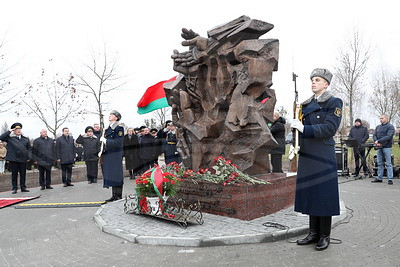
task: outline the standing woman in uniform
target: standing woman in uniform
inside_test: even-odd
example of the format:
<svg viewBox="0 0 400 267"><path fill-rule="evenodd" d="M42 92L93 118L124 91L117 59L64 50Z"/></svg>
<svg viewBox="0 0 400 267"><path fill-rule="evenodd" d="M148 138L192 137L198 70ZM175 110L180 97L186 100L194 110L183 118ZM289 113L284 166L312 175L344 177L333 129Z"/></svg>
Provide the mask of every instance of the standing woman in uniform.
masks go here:
<svg viewBox="0 0 400 267"><path fill-rule="evenodd" d="M294 120L291 127L296 129L300 132L299 136L300 146L296 187L295 206L294 210L301 213L309 215L309 234L303 239L297 241L297 245L307 245L313 243L317 243L315 249L320 251L329 247L332 217L340 214L337 168L335 149L335 143L333 138L341 122L342 108L342 100L331 95L331 93L326 91L331 81L333 75L329 70L317 68L311 73L312 89L314 95L302 103L302 118Z"/></svg>
<svg viewBox="0 0 400 267"><path fill-rule="evenodd" d="M112 194L111 198L107 199L106 202L111 202L117 200L122 199L123 184L124 182L122 162L123 153L123 149L124 129L119 123L121 116L119 112L114 110L110 113L109 118L109 126L106 130L104 134L99 140L104 143L104 151L103 170L104 182L103 187L107 188L112 187Z"/></svg>

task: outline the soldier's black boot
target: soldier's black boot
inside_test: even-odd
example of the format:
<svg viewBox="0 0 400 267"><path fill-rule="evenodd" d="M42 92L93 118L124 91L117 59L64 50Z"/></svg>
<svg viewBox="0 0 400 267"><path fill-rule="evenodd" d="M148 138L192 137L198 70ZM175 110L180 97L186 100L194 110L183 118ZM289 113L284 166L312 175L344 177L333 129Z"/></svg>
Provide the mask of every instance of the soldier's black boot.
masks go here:
<svg viewBox="0 0 400 267"><path fill-rule="evenodd" d="M320 237L318 242L315 248L317 251L321 251L327 249L330 243L330 239L331 227L332 217L330 216L322 216L324 217L320 217Z"/></svg>
<svg viewBox="0 0 400 267"><path fill-rule="evenodd" d="M112 187L112 197L104 201L107 202L113 202L114 201L116 197L116 193L114 187Z"/></svg>
<svg viewBox="0 0 400 267"><path fill-rule="evenodd" d="M114 193L110 198L105 200L105 202L113 202L114 201L116 196L115 195Z"/></svg>
<svg viewBox="0 0 400 267"><path fill-rule="evenodd" d="M113 189L115 193L115 197L114 201L117 200L118 200L122 199L122 195L123 187L121 186L114 186Z"/></svg>
<svg viewBox="0 0 400 267"><path fill-rule="evenodd" d="M319 240L319 219L320 217L310 215L309 218L309 234L303 239L301 239L297 240L297 244L300 245L306 245L310 244L315 243Z"/></svg>

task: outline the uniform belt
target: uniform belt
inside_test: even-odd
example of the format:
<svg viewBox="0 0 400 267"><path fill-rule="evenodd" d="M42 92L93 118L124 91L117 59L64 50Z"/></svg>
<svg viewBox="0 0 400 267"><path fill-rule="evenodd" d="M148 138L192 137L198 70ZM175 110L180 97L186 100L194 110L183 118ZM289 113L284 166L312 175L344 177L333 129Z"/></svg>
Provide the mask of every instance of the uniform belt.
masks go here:
<svg viewBox="0 0 400 267"><path fill-rule="evenodd" d="M177 144L175 143L177 142L168 142L168 144L173 145Z"/></svg>

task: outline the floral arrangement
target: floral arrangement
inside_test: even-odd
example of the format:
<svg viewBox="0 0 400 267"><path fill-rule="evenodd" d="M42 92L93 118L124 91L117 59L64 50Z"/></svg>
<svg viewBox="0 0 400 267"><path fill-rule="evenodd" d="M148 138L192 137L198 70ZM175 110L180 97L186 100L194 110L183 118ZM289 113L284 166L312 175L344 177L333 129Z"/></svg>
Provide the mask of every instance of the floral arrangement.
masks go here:
<svg viewBox="0 0 400 267"><path fill-rule="evenodd" d="M223 185L236 184L268 184L268 182L264 180L256 178L244 173L239 170L237 165L233 164L231 160L228 160L223 157L219 156L214 159L214 165L209 168L203 168L196 172L187 168L180 166L174 162L167 165L165 169L172 173L176 176L182 179L190 179L194 181L198 180L202 180L211 182L216 183L222 183Z"/></svg>
<svg viewBox="0 0 400 267"><path fill-rule="evenodd" d="M139 196L153 197L157 197L158 195L155 189L153 182L151 178L152 172L152 168L140 176L136 181L136 190ZM181 179L174 174L164 170L162 173L162 194L165 196L173 196L177 193Z"/></svg>
<svg viewBox="0 0 400 267"><path fill-rule="evenodd" d="M216 183L222 183L223 185L238 184L268 184L267 181L253 177L240 171L236 165L232 163L232 161L220 156L214 159L214 165L209 168L203 168L196 172L180 165L175 162L173 162L161 168L162 182L162 196L172 196L176 195L179 188L179 185L182 179L189 179L195 182L201 180ZM151 178L153 169L150 169L140 176L136 181L136 190L138 196L151 197L158 197L155 187Z"/></svg>

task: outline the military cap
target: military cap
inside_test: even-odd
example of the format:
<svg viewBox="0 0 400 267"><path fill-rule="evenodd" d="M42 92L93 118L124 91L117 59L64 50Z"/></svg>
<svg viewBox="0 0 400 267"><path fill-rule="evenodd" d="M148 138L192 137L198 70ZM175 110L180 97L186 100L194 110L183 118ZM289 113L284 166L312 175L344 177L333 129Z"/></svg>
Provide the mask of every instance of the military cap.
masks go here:
<svg viewBox="0 0 400 267"><path fill-rule="evenodd" d="M89 126L85 128L85 133L87 133L90 129L93 133L94 132L94 128L91 126Z"/></svg>
<svg viewBox="0 0 400 267"><path fill-rule="evenodd" d="M313 70L310 76L310 80L311 79L314 77L320 77L324 79L330 84L332 79L333 75L328 69L318 68L317 68Z"/></svg>
<svg viewBox="0 0 400 267"><path fill-rule="evenodd" d="M11 129L21 129L22 128L22 124L18 122L15 123L11 125Z"/></svg>
<svg viewBox="0 0 400 267"><path fill-rule="evenodd" d="M121 115L118 111L114 110L109 113L112 114L116 116L118 121L121 120L122 116Z"/></svg>
<svg viewBox="0 0 400 267"><path fill-rule="evenodd" d="M154 133L152 132L157 132L159 131L155 128L151 129L150 132Z"/></svg>
<svg viewBox="0 0 400 267"><path fill-rule="evenodd" d="M140 130L144 130L142 129L148 128L146 126L142 126L138 129Z"/></svg>
<svg viewBox="0 0 400 267"><path fill-rule="evenodd" d="M171 123L173 122L171 120L167 120L165 123L165 127L166 127Z"/></svg>

